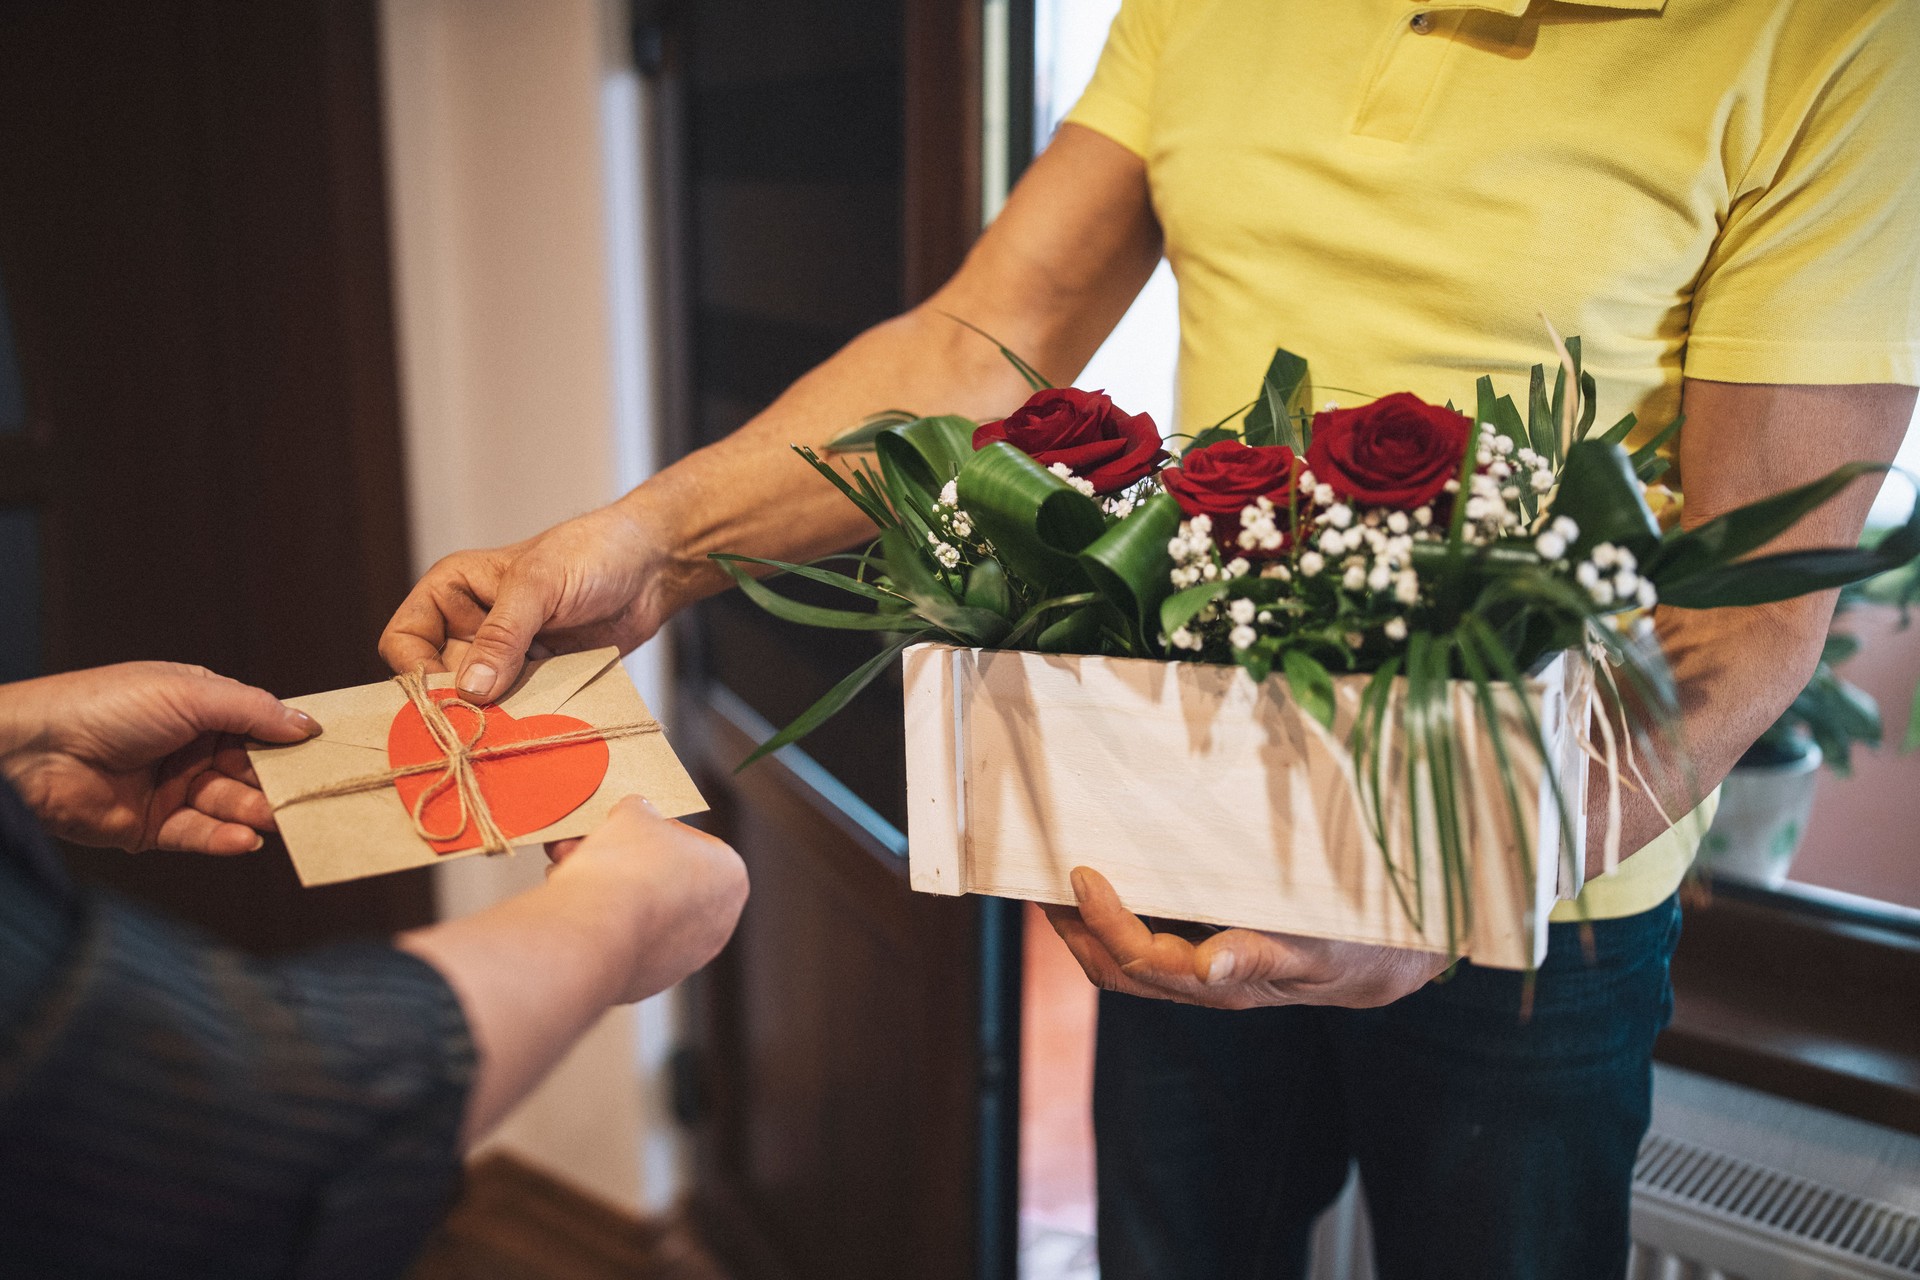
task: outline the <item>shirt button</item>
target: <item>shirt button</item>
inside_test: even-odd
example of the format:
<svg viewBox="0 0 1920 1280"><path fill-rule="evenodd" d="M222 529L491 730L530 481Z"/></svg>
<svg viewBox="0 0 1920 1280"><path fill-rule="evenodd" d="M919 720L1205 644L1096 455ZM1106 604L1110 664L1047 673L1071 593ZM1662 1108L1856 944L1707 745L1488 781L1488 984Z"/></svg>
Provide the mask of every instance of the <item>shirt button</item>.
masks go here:
<svg viewBox="0 0 1920 1280"><path fill-rule="evenodd" d="M1426 34L1432 30L1433 22L1431 15L1426 12L1418 12L1413 15L1409 24L1412 31L1418 34Z"/></svg>

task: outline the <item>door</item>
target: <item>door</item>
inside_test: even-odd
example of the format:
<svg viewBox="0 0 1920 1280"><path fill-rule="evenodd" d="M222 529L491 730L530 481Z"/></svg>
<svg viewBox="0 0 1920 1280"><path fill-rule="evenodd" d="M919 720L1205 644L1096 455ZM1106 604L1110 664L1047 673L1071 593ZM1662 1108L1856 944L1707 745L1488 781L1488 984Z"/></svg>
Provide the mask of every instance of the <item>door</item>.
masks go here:
<svg viewBox="0 0 1920 1280"><path fill-rule="evenodd" d="M679 636L687 664L680 720L698 722L700 779L719 831L743 852L754 886L736 941L695 987L683 1104L695 1121L696 1203L707 1238L741 1276L831 1280L1010 1278L1016 1273L1019 904L917 895L908 890L900 680L882 681L804 745L735 776L747 752L874 651L871 637L788 627L732 594L706 603ZM668 397L689 448L724 435L857 333L927 294L957 265L980 225L982 5L976 0L703 0L673 7L640 5L641 62L657 53L662 72L670 331L682 335Z"/></svg>
<svg viewBox="0 0 1920 1280"><path fill-rule="evenodd" d="M374 640L408 583L373 0L288 0L258 5L203 0L13 1L0 8L0 418L0 680L143 657L199 663L288 696L383 678ZM258 949L281 949L350 934L382 934L429 918L432 890L424 872L313 891L300 890L283 850L274 844L245 859L74 850L78 869Z"/></svg>

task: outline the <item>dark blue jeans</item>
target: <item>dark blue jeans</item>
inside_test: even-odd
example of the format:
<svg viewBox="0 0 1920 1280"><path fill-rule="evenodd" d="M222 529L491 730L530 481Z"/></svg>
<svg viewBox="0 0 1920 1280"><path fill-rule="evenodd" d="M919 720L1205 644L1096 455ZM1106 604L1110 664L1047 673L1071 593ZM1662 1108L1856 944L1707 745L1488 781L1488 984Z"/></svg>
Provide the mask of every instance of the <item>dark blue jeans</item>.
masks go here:
<svg viewBox="0 0 1920 1280"><path fill-rule="evenodd" d="M1303 1275L1308 1232L1357 1161L1372 1217L1379 1280L1620 1280L1627 1262L1630 1173L1649 1120L1652 1043L1671 1015L1668 963L1680 929L1676 899L1638 916L1593 923L1589 950L1577 925L1552 925L1549 954L1537 976L1530 1017L1522 1017L1523 975L1462 964L1450 978L1378 1010L1294 1007L1224 1012L1106 993L1100 1007L1095 1090L1101 1280L1286 1280Z"/></svg>

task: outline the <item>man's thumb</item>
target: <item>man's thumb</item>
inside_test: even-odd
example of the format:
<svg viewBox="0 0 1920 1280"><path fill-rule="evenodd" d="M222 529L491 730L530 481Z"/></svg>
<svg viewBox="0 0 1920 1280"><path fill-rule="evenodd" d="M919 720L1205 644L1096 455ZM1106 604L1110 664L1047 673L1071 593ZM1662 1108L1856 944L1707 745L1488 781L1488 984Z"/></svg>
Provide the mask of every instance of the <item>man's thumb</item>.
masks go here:
<svg viewBox="0 0 1920 1280"><path fill-rule="evenodd" d="M524 579L509 578L485 619L478 627L456 677L457 690L471 702L489 703L503 695L517 677L534 638L549 620L552 607L548 591Z"/></svg>

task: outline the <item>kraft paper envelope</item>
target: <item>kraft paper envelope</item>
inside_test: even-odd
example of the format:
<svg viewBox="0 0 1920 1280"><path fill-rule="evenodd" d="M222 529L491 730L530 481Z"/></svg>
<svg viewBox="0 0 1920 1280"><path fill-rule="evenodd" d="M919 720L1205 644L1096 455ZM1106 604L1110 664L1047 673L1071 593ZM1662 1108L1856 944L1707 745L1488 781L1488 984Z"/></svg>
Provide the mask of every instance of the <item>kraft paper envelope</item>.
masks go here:
<svg viewBox="0 0 1920 1280"><path fill-rule="evenodd" d="M365 791L286 804L289 800L326 787L389 772L388 743L396 718L410 703L398 683L388 682L287 699L287 704L310 713L324 728L319 737L294 745L249 744L248 752L303 885L310 887L427 865L478 852L478 848L440 853L416 832L408 807L392 781ZM515 720L561 714L596 728L653 724L652 717L611 647L531 662L497 708ZM514 845L524 846L586 834L600 823L618 800L634 793L648 798L663 815L676 818L708 808L661 731L606 738L606 775L583 803L536 830L515 831L500 817ZM428 676L428 690L452 688L452 675ZM480 765L483 793L497 771L485 760ZM448 712L463 733L470 713ZM531 751L512 759L534 761L544 753ZM438 779L437 771L421 779L426 784Z"/></svg>

